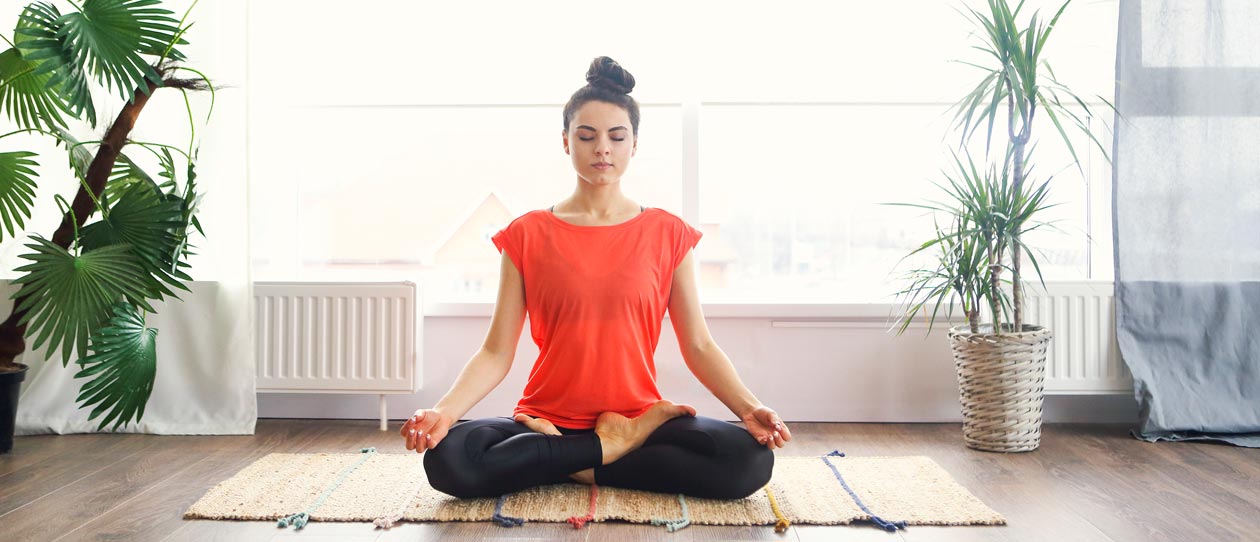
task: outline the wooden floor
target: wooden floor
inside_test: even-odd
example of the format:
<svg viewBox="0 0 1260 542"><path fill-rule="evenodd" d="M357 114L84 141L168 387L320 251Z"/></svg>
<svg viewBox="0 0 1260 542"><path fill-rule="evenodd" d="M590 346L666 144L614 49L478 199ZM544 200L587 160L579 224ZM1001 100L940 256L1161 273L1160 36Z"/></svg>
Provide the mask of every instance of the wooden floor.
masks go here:
<svg viewBox="0 0 1260 542"><path fill-rule="evenodd" d="M795 439L779 455L821 455L835 448L852 456L923 455L931 457L978 497L1006 517L1010 525L985 527L913 527L887 534L866 523L849 526L796 525L781 535L769 527L724 527L693 525L671 534L661 527L620 522L592 523L579 531L566 524L532 522L512 529L490 523L406 523L385 532L368 523L310 523L302 532L277 528L274 522L183 520L180 515L210 487L270 452L346 452L373 445L382 453L406 453L394 421L389 432L379 432L374 421L262 419L252 436L73 435L16 437L14 451L0 457L0 538L6 541L121 540L324 541L483 540L644 540L959 541L1116 540L1130 541L1260 540L1260 450L1201 443L1147 443L1130 438L1125 427L1106 425L1046 425L1041 449L1030 453L1005 455L973 451L962 445L958 424L865 424L791 423Z"/></svg>

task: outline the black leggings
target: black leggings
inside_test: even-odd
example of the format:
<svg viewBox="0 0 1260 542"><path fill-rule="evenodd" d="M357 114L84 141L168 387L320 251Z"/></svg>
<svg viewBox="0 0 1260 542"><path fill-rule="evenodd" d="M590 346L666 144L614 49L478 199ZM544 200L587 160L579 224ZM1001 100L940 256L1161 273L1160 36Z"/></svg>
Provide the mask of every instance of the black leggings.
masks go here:
<svg viewBox="0 0 1260 542"><path fill-rule="evenodd" d="M594 467L595 482L600 485L718 499L738 499L746 497L763 488L770 480L774 459L773 452L757 442L742 426L704 416L682 416L670 419L652 433L643 445L610 464L602 465L602 445L594 429L557 428L563 435L543 435L508 417L483 418L455 423L438 446L424 453L424 467L432 488L459 498L495 497L540 485L577 482L568 475Z"/></svg>

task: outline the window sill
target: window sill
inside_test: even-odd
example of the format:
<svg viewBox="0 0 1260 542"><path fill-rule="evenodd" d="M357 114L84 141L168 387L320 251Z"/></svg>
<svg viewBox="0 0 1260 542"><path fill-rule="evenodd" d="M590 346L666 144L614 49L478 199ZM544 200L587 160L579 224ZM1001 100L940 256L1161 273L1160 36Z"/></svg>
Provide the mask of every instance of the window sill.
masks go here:
<svg viewBox="0 0 1260 542"><path fill-rule="evenodd" d="M894 311L899 307L895 303L740 303L702 302L701 307L706 318L788 319L794 318L862 322L886 322L891 326ZM436 301L423 303L424 317L481 317L488 318L492 316L495 303L489 302ZM1077 290L1083 287L1093 291L1104 290L1108 292L1113 289L1112 280L1077 280L1073 281L1047 281L1047 286L1052 292L1062 289ZM1027 295L1037 295L1042 291L1040 285L1035 283L1024 287ZM954 318L962 321L963 315L960 306L954 305ZM949 309L943 305L937 319L943 319Z"/></svg>

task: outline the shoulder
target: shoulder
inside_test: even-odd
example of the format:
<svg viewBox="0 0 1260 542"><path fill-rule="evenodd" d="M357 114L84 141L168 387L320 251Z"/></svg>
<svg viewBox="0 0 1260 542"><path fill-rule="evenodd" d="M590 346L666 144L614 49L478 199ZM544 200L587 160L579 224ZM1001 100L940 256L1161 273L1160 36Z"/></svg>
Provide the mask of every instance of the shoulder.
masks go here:
<svg viewBox="0 0 1260 542"><path fill-rule="evenodd" d="M671 212L664 209L654 207L649 211L654 211L658 216L657 221L674 228L681 228L689 225L684 219Z"/></svg>
<svg viewBox="0 0 1260 542"><path fill-rule="evenodd" d="M529 227L539 223L547 218L541 213L549 212L545 209L540 210L532 210L514 218L502 229L507 230L517 230Z"/></svg>

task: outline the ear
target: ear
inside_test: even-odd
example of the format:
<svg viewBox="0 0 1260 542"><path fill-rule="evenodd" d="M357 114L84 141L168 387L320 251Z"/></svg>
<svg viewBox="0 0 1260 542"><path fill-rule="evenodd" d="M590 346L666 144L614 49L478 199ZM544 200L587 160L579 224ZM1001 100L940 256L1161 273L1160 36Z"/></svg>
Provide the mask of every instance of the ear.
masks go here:
<svg viewBox="0 0 1260 542"><path fill-rule="evenodd" d="M569 140L568 136L567 131L562 130L562 137L564 150L566 154L570 154L569 147Z"/></svg>
<svg viewBox="0 0 1260 542"><path fill-rule="evenodd" d="M637 136L635 136L632 145L632 151L631 156L633 157L635 154L637 150Z"/></svg>

